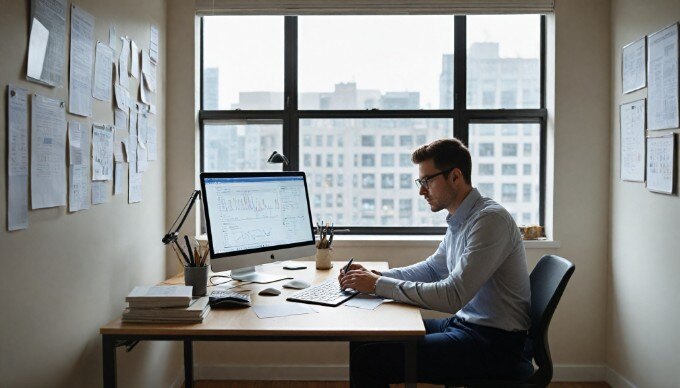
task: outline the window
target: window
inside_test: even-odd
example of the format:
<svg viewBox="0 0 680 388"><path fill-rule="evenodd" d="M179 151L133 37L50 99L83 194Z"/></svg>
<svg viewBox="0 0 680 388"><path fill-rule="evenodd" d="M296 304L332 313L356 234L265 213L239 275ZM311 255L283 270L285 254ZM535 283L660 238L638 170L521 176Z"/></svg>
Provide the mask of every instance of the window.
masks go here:
<svg viewBox="0 0 680 388"><path fill-rule="evenodd" d="M478 165L479 171L479 175L484 176L490 176L494 175L494 164L490 163L481 163Z"/></svg>
<svg viewBox="0 0 680 388"><path fill-rule="evenodd" d="M375 186L375 175L373 174L362 174L362 188L374 188Z"/></svg>
<svg viewBox="0 0 680 388"><path fill-rule="evenodd" d="M374 167L375 165L375 155L373 154L362 154L362 166L365 167Z"/></svg>
<svg viewBox="0 0 680 388"><path fill-rule="evenodd" d="M494 196L494 184L492 183L481 183L477 185L477 188L481 195L485 197L493 198Z"/></svg>
<svg viewBox="0 0 680 388"><path fill-rule="evenodd" d="M402 189L412 189L414 185L414 179L411 174L403 174L403 173L399 175L400 179L400 182L399 187Z"/></svg>
<svg viewBox="0 0 680 388"><path fill-rule="evenodd" d="M439 138L455 136L467 143L473 158L473 183L483 195L492 196L523 220L526 212L535 224L543 221L543 149L547 118L543 80L545 54L541 52L545 21L541 15L428 15L254 16L202 16L201 56L202 96L199 120L201 135L200 171L302 170L307 174L313 219L330 218L351 228L352 233L376 233L372 226L411 228L409 233L441 233L446 225L445 214L432 212L413 183L419 168L411 162L411 152L418 146ZM284 153L291 162L288 166L266 164L266 160L273 150ZM453 56L455 45L466 45L466 55ZM524 184L531 185L531 201L524 201ZM383 205L393 209L385 214ZM293 98L298 104L285 104Z"/></svg>
<svg viewBox="0 0 680 388"><path fill-rule="evenodd" d="M531 202L531 198L532 186L531 184L525 184L527 183L523 184L523 202Z"/></svg>
<svg viewBox="0 0 680 388"><path fill-rule="evenodd" d="M395 145L395 137L392 135L382 135L381 140L381 145L384 147L390 147Z"/></svg>
<svg viewBox="0 0 680 388"><path fill-rule="evenodd" d="M502 156L517 156L517 148L518 148L516 143L503 143L502 146Z"/></svg>
<svg viewBox="0 0 680 388"><path fill-rule="evenodd" d="M381 187L384 189L390 189L394 188L394 174L381 174Z"/></svg>
<svg viewBox="0 0 680 388"><path fill-rule="evenodd" d="M502 201L511 203L517 201L517 184L511 183L513 184L502 184Z"/></svg>
<svg viewBox="0 0 680 388"><path fill-rule="evenodd" d="M505 176L512 175L517 175L517 165L515 164L503 164L502 167L502 175L507 175Z"/></svg>
<svg viewBox="0 0 680 388"><path fill-rule="evenodd" d="M386 167L393 167L395 164L394 154L382 154L381 157L381 166Z"/></svg>
<svg viewBox="0 0 680 388"><path fill-rule="evenodd" d="M375 137L370 135L362 135L361 138L361 143L362 147L374 147L375 145Z"/></svg>
<svg viewBox="0 0 680 388"><path fill-rule="evenodd" d="M482 157L489 156L494 156L494 144L492 143L480 143L479 146L478 156Z"/></svg>

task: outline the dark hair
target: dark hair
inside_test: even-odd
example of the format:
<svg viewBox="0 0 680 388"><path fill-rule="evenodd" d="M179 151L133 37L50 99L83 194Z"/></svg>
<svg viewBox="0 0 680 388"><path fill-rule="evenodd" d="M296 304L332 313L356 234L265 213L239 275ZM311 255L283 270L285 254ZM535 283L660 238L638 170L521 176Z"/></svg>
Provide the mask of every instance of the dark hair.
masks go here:
<svg viewBox="0 0 680 388"><path fill-rule="evenodd" d="M423 145L416 149L412 154L412 162L417 164L433 158L434 166L438 169L443 171L452 168L457 168L461 170L464 179L467 184L471 185L471 156L469 151L461 141L455 138L447 138L434 141L428 144Z"/></svg>

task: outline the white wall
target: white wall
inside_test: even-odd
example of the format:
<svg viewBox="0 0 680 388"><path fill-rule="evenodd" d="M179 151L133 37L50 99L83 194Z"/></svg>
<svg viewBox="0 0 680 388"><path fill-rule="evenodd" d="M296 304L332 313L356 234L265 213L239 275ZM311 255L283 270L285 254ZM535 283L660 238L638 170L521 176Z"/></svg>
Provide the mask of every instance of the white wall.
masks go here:
<svg viewBox="0 0 680 388"><path fill-rule="evenodd" d="M64 207L29 211L29 229L10 233L6 231L6 129L0 137L3 156L0 160L0 217L2 224L0 243L3 267L0 282L0 386L9 387L53 386L93 387L102 385L101 341L99 327L121 315L125 297L134 285L156 283L166 277L165 253L160 240L165 231L165 130L166 6L163 0L144 1L122 0L117 1L77 0L75 4L96 17L95 39L108 43L110 23L115 24L119 35L124 34L134 39L140 48L148 48L150 23L156 23L160 30L160 59L157 100L158 160L150 163L143 182L143 202L128 205L126 194L112 197L111 201L71 215ZM0 88L0 110L6 123L7 84L11 83L43 95L68 101L68 61L64 70L64 87L56 89L25 81L30 1L21 1L3 1L0 16ZM177 377L179 346L164 344L140 344L132 353L118 352L120 386L166 386ZM67 114L67 120L75 120L90 131L92 122L113 124L113 103L93 101L93 118L83 118ZM136 88L137 83L133 78L131 85Z"/></svg>
<svg viewBox="0 0 680 388"><path fill-rule="evenodd" d="M589 380L595 372L604 378L607 243L608 227L610 114L609 0L556 0L556 15L550 17L551 41L549 57L554 66L549 87L556 95L550 99L551 114L549 144L554 144L550 157L550 169L554 175L548 189L556 194L550 203L553 235L560 243L560 248L527 250L531 268L543 254L557 254L568 258L576 264L576 270L552 322L550 338L554 361L561 366L562 379ZM172 179L168 178L168 219L172 218L185 202L189 191L195 183L196 155L185 152L186 144L198 144L196 121L196 46L192 1L169 0L168 24L174 27L169 33L169 61L173 63L168 69L168 107L168 171L172 170ZM346 377L347 350L344 344L289 344L201 343L196 346L196 361L201 367L198 377L213 378L264 377L276 373L282 378L296 372L292 366L313 365L312 370L324 369L327 377ZM398 244L387 246L355 245L338 242L337 258L352 256L362 259L389 260L392 266L404 265L426 257L435 249L436 244L422 244L407 248ZM234 365L258 365L260 370L236 369ZM292 353L283 355L283 349L295 349Z"/></svg>
<svg viewBox="0 0 680 388"><path fill-rule="evenodd" d="M680 238L680 199L677 194L672 196L652 193L645 188L644 183L623 182L619 179L620 163L619 104L647 97L647 88L623 96L621 81L621 54L623 46L680 20L680 2L676 0L656 0L652 1L614 0L612 4L611 86L612 97L609 111L611 119L610 135L612 144L610 180L611 194L611 257L608 269L609 285L608 289L607 362L615 374L611 380L616 387L631 384L642 387L680 387L680 333L677 326L680 316L680 286L677 279L680 272ZM676 155L676 169L680 159Z"/></svg>

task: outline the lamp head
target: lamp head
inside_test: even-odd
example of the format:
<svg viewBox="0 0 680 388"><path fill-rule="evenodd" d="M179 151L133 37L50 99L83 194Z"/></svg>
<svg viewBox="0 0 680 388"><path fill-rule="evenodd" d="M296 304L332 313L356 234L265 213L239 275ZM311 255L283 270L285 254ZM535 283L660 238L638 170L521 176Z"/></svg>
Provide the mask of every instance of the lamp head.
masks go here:
<svg viewBox="0 0 680 388"><path fill-rule="evenodd" d="M276 151L274 151L268 159L267 162L273 164L282 164L287 165L289 164L289 160L282 154L281 154Z"/></svg>

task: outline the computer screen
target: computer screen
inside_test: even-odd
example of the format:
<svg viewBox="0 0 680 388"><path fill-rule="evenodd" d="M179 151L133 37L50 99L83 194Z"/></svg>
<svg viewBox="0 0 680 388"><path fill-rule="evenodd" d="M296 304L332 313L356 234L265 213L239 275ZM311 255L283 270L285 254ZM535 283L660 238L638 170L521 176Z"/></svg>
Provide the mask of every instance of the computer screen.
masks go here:
<svg viewBox="0 0 680 388"><path fill-rule="evenodd" d="M251 173L201 173L201 181L204 209L211 255L211 264L214 271L247 267L274 261L298 258L314 254L314 234L304 172L253 172Z"/></svg>

